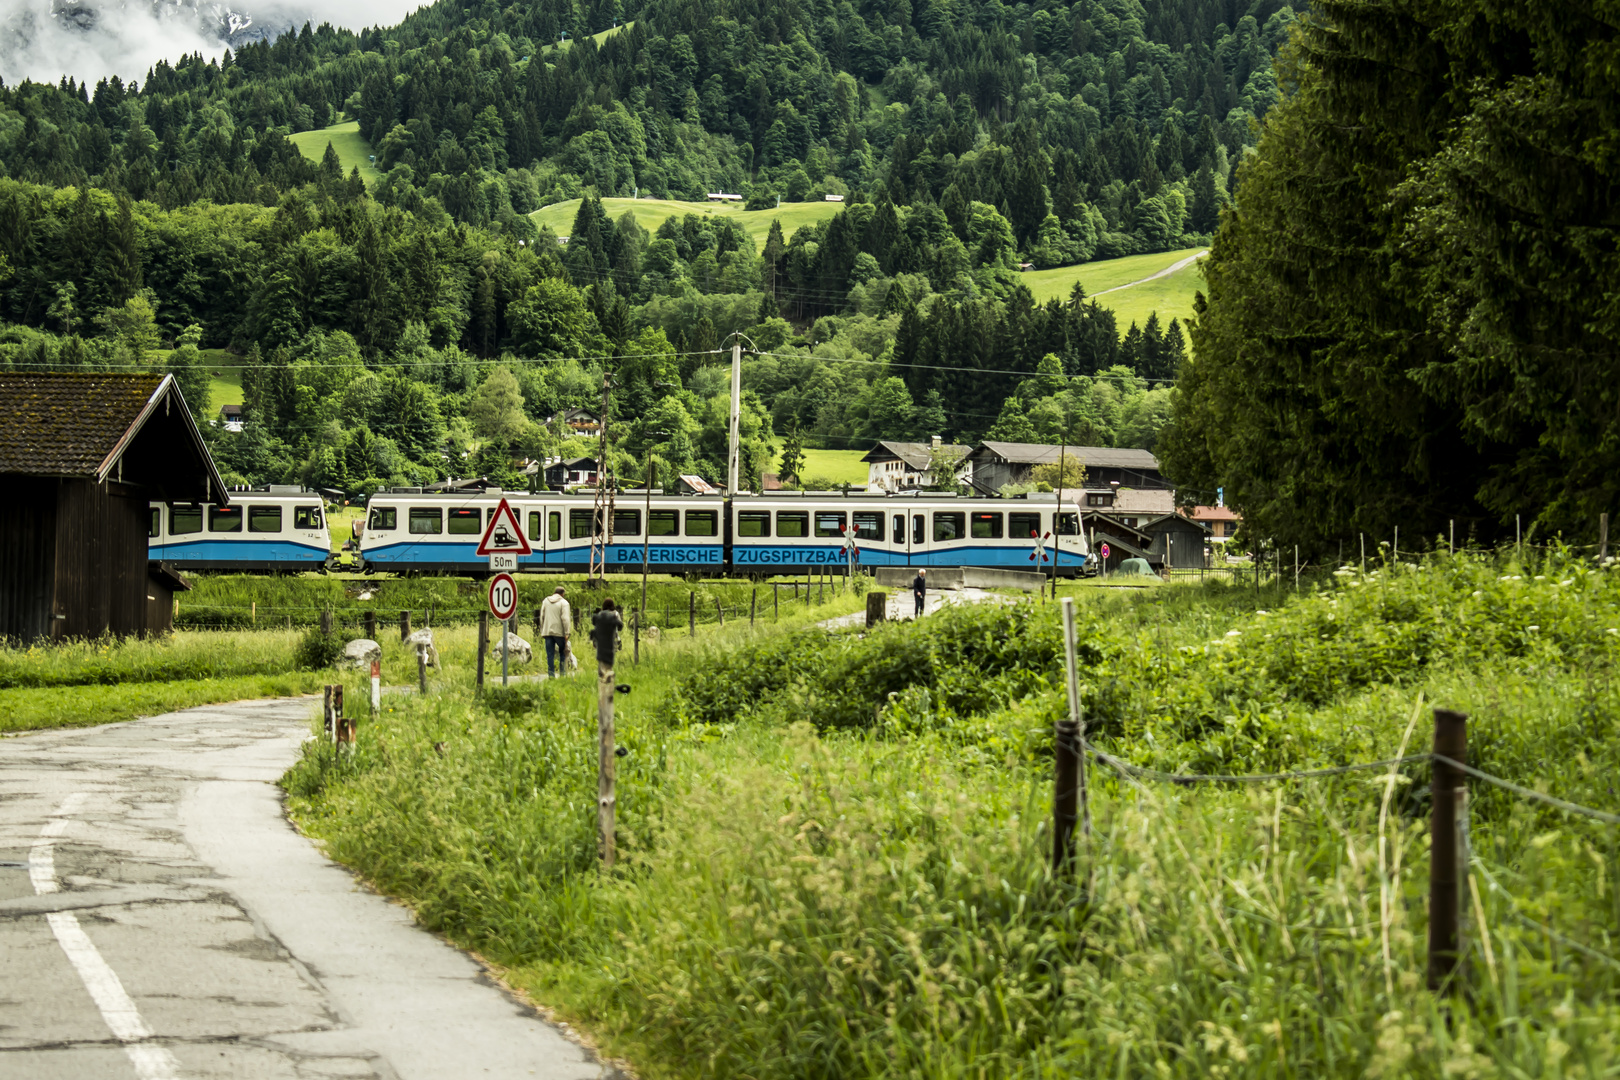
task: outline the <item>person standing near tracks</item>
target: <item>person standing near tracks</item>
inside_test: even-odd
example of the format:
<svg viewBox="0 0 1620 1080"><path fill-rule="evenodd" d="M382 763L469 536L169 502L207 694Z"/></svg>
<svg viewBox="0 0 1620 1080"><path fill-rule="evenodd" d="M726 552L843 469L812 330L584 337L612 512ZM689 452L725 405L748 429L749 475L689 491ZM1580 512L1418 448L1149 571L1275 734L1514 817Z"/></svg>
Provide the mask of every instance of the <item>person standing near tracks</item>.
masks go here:
<svg viewBox="0 0 1620 1080"><path fill-rule="evenodd" d="M911 586L915 601L915 615L920 618L925 610L927 585L926 580L926 569L920 569Z"/></svg>
<svg viewBox="0 0 1620 1080"><path fill-rule="evenodd" d="M560 585L541 604L540 634L544 638L549 678L557 676L559 669L566 675L568 640L573 630L571 607L565 597L565 587Z"/></svg>

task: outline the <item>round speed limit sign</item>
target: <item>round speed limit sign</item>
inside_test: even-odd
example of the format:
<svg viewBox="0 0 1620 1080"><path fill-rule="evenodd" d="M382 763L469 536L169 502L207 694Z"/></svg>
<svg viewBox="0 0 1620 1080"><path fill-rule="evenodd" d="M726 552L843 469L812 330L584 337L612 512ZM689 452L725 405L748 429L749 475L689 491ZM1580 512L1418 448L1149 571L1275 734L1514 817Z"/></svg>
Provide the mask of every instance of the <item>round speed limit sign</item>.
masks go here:
<svg viewBox="0 0 1620 1080"><path fill-rule="evenodd" d="M489 609L496 619L502 621L510 619L515 613L518 601L516 585L510 574L498 573L491 578L488 587L488 599Z"/></svg>

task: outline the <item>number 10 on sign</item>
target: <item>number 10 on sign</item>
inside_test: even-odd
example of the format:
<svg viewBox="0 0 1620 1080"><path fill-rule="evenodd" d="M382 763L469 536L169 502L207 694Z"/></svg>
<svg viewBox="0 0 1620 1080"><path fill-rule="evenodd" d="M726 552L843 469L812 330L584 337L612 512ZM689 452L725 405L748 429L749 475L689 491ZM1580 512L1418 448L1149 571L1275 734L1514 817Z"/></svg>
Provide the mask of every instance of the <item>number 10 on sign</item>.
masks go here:
<svg viewBox="0 0 1620 1080"><path fill-rule="evenodd" d="M488 587L488 596L489 610L496 619L504 623L514 615L517 607L517 591L515 583L510 574L498 573L491 578Z"/></svg>

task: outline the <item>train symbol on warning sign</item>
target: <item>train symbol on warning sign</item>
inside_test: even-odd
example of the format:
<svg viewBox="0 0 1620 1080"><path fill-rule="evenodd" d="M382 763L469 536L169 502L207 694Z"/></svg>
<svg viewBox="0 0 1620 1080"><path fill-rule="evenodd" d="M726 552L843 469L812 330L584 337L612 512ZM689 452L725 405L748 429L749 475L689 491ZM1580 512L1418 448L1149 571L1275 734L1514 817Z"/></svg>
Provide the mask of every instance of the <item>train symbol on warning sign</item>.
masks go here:
<svg viewBox="0 0 1620 1080"><path fill-rule="evenodd" d="M506 499L502 498L491 517L479 543L476 554L482 557L497 555L531 555L532 550L519 525L515 513Z"/></svg>

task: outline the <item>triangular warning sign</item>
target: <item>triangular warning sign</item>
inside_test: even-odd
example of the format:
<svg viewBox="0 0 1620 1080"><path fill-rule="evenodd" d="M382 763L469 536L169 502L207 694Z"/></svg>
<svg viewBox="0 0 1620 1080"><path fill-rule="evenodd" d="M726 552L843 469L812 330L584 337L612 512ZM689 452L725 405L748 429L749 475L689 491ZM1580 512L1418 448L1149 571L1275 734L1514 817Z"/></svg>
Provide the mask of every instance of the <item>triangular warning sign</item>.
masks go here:
<svg viewBox="0 0 1620 1080"><path fill-rule="evenodd" d="M476 552L477 556L484 557L497 554L532 555L532 549L523 533L516 515L504 496L500 501L483 534Z"/></svg>

